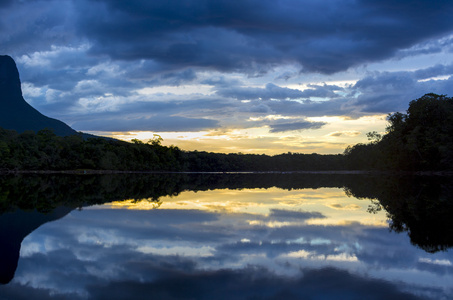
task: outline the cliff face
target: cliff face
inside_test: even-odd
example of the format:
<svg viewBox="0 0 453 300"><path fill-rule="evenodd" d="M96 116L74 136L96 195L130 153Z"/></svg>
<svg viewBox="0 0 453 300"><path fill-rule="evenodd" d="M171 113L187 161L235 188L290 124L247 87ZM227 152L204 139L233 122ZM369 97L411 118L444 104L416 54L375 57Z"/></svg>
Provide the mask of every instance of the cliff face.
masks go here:
<svg viewBox="0 0 453 300"><path fill-rule="evenodd" d="M19 80L19 74L14 61L11 57L7 56L0 56L0 89L1 95L0 93L0 100L2 104L7 101L7 97L1 97L1 96L6 95L17 98L18 97L22 97L20 78Z"/></svg>
<svg viewBox="0 0 453 300"><path fill-rule="evenodd" d="M27 130L32 130L36 132L42 129L48 128L53 129L56 135L64 136L78 133L61 121L44 116L25 101L22 95L21 86L18 70L14 61L11 57L0 55L0 127L7 129L15 130L19 132L23 132Z"/></svg>

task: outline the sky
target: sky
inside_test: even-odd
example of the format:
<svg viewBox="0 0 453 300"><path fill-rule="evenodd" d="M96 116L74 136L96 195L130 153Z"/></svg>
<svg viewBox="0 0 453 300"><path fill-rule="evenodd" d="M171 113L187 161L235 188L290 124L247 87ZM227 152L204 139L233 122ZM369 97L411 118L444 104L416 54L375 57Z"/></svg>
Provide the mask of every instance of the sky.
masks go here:
<svg viewBox="0 0 453 300"><path fill-rule="evenodd" d="M445 0L434 1L356 0L215 0L153 0L2 0L0 4L0 54L13 56L18 66L25 100L45 115L62 120L76 130L126 140L137 138L146 142L158 133L163 139L163 145L174 145L184 150L275 154L288 152L307 153L342 153L347 146L367 141L366 133L372 131L385 132L387 114L398 111L405 112L409 102L431 92L453 97L453 2Z"/></svg>

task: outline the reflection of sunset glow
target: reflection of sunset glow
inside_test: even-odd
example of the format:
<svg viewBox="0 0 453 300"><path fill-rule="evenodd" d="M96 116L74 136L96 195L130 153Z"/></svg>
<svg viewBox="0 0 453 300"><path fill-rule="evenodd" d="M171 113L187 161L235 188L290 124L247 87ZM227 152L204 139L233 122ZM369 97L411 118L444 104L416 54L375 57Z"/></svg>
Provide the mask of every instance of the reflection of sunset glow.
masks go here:
<svg viewBox="0 0 453 300"><path fill-rule="evenodd" d="M299 190L283 190L279 188L272 188L266 189L258 188L256 189L234 190L214 190L197 192L189 191L183 192L176 197L167 196L159 198L159 202L149 199L118 201L103 205L117 209L127 209L142 210L157 209L196 210L217 213L224 215L237 214L254 216L246 221L249 226L263 226L271 228L276 228L292 226L300 226L304 224L317 225L335 225L348 226L352 224L359 224L383 227L388 226L385 213L373 214L366 213L370 202L346 196L343 190L338 188L303 189ZM315 216L305 219L296 219L284 220L276 219L272 214L272 210L282 210L294 212L319 212L323 217Z"/></svg>
<svg viewBox="0 0 453 300"><path fill-rule="evenodd" d="M150 198L148 199L143 199L137 200L133 199L129 199L121 201L116 201L105 204L110 208L113 209L125 209L144 210L156 209L163 203L160 201L154 201L154 200Z"/></svg>

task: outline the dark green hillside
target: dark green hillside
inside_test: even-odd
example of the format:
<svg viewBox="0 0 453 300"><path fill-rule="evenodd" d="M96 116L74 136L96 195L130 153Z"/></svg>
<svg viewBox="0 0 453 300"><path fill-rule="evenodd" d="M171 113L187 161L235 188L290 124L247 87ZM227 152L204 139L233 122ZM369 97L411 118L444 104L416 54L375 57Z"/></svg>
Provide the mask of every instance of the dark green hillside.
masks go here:
<svg viewBox="0 0 453 300"><path fill-rule="evenodd" d="M20 133L29 130L37 132L42 129L49 128L53 130L56 135L63 136L76 134L77 132L61 121L44 116L25 101L22 95L21 86L19 75L15 62L10 56L0 56L0 127L7 129L15 130Z"/></svg>

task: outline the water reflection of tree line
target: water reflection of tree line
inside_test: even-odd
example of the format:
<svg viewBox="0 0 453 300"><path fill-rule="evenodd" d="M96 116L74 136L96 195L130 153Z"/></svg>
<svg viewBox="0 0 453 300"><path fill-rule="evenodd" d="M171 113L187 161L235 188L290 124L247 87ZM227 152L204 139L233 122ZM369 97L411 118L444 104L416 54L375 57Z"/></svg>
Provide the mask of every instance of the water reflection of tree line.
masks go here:
<svg viewBox="0 0 453 300"><path fill-rule="evenodd" d="M372 180L368 180L352 182L346 187L346 193L358 198L375 199L379 201L373 201L368 211L373 212L381 209L385 209L390 221L389 228L397 233L407 232L413 244L428 252L444 251L453 246L453 182L451 177L434 176L428 177L412 176L414 177L377 177Z"/></svg>
<svg viewBox="0 0 453 300"><path fill-rule="evenodd" d="M347 175L335 174L304 174L300 173L280 174L259 173L251 174L173 174L73 175L50 175L6 176L0 177L0 214L18 209L25 210L35 210L45 213L50 212L61 205L73 208L127 199L149 199L157 202L161 196L175 196L186 190L199 191L217 189L275 188L290 189L333 187L345 188L346 194L362 199L370 199L370 212L385 208L390 220L390 229L399 232L407 232L414 244L429 252L444 250L453 246L453 222L451 216L453 212L453 186L451 177L391 176L378 176L354 174Z"/></svg>
<svg viewBox="0 0 453 300"><path fill-rule="evenodd" d="M41 212L51 211L55 207L63 205L75 208L86 205L98 204L125 199L137 199L150 198L157 201L161 196L175 196L186 190L198 191L214 189L234 189L279 187L285 189L293 189L331 187L342 187L344 178L340 175L316 176L304 174L276 174L266 173L246 174L242 173L230 174L207 174L171 173L173 174L125 174L93 175L28 175L0 176L0 213L18 208L25 210L37 210Z"/></svg>

